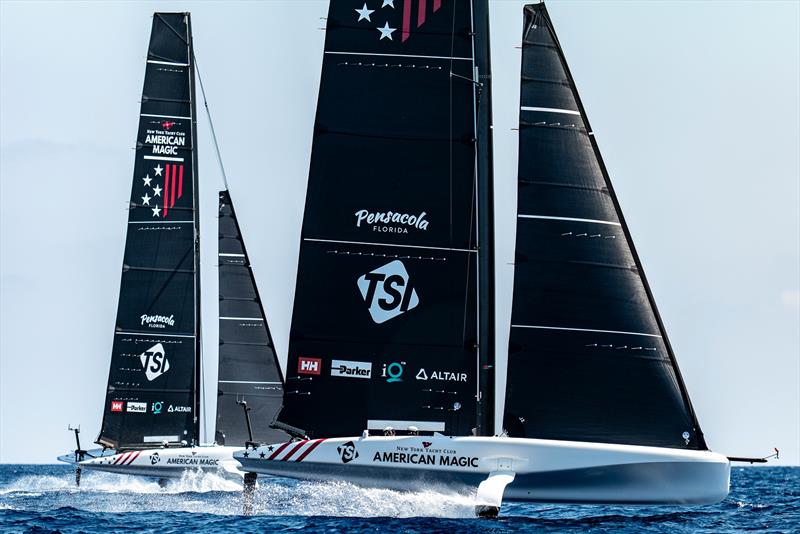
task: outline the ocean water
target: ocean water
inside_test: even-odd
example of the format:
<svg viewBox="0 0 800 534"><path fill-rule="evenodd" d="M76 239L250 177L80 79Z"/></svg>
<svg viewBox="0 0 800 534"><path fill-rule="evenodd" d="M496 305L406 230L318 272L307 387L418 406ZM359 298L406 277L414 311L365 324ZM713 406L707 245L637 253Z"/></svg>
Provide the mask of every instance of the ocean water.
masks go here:
<svg viewBox="0 0 800 534"><path fill-rule="evenodd" d="M80 489L75 486L73 470L67 465L0 465L0 532L119 532L166 533L196 531L225 532L417 532L427 534L438 532L607 532L623 530L634 532L740 532L745 531L800 532L800 467L733 468L730 496L720 504L705 506L634 506L508 504L503 506L499 520L475 519L471 495L441 495L423 489L414 493L363 489L344 483L309 483L276 478L260 478L253 516L242 516L241 485L212 474L187 472L181 480L171 481L163 488L154 480L111 474L84 472Z"/></svg>

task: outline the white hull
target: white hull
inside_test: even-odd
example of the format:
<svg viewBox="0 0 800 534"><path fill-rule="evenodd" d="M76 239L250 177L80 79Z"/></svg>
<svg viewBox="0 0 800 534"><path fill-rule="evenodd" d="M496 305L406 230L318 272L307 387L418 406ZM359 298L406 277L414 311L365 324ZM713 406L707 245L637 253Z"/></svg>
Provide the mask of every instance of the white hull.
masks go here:
<svg viewBox="0 0 800 534"><path fill-rule="evenodd" d="M226 473L240 478L242 473L238 470L239 464L233 457L233 452L242 449L238 447L209 445L210 446L143 449L119 452L109 449L100 449L90 450L84 460L77 462L74 453L59 456L57 460L72 464L82 469L96 470L120 474L146 476L162 478L180 478L185 471L198 469Z"/></svg>
<svg viewBox="0 0 800 534"><path fill-rule="evenodd" d="M405 490L419 489L421 485L459 491L478 491L478 503L497 507L502 500L546 502L654 504L703 504L721 501L728 495L730 464L724 456L708 451L691 451L651 447L497 437L449 437L438 435L430 436L377 437L324 439L262 446L257 449L240 450L234 454L243 471L314 480L344 480L366 486Z"/></svg>

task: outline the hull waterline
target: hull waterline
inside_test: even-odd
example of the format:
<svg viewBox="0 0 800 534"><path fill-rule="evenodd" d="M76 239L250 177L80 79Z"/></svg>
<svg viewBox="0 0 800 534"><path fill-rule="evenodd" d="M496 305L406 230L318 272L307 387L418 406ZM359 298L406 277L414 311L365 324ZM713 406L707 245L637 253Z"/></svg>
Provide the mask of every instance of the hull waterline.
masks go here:
<svg viewBox="0 0 800 534"><path fill-rule="evenodd" d="M724 456L708 451L690 451L652 447L494 437L450 437L435 435L430 436L380 437L322 439L262 446L256 449L240 450L234 454L242 471L314 480L344 480L363 486L403 490L434 489L463 492L478 492L478 500L497 507L501 501L652 504L704 504L718 502L728 496L730 464Z"/></svg>

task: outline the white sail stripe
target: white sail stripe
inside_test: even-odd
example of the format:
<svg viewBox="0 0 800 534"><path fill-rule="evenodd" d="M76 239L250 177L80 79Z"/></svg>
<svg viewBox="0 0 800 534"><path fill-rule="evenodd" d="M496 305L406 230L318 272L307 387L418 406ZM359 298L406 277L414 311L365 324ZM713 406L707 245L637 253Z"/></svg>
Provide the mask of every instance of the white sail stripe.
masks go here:
<svg viewBox="0 0 800 534"><path fill-rule="evenodd" d="M184 158L173 157L155 156L145 155L142 159L149 160L169 161L172 162L184 162Z"/></svg>
<svg viewBox="0 0 800 534"><path fill-rule="evenodd" d="M171 116L167 115L151 114L140 114L140 116L147 117L163 118L172 119L178 119L191 120L191 117L183 116Z"/></svg>
<svg viewBox="0 0 800 534"><path fill-rule="evenodd" d="M264 321L264 319L263 318L253 317L238 317L220 316L219 319L222 320L238 320L259 321Z"/></svg>
<svg viewBox="0 0 800 534"><path fill-rule="evenodd" d="M245 255L244 254L232 253L219 253L218 256L231 257L245 257Z"/></svg>
<svg viewBox="0 0 800 534"><path fill-rule="evenodd" d="M129 221L128 225L129 224L167 224L165 225L174 224L190 224L195 222L191 220L183 221L173 221L157 220L155 221Z"/></svg>
<svg viewBox="0 0 800 534"><path fill-rule="evenodd" d="M169 337L192 338L196 337L193 335L173 334L153 333L139 333L133 332L117 331L114 335L128 335L146 337L156 337L154 338L163 337Z"/></svg>
<svg viewBox="0 0 800 534"><path fill-rule="evenodd" d="M227 380L218 380L219 383L242 384L270 384L275 385L282 384L282 382L266 381L249 381Z"/></svg>
<svg viewBox="0 0 800 534"><path fill-rule="evenodd" d="M442 247L437 247L417 245L398 244L390 243L381 243L335 240L308 238L304 238L303 241L322 242L362 245L377 246L399 247L406 248L437 250L448 251L469 252L473 253L478 251L471 249L450 248Z"/></svg>
<svg viewBox="0 0 800 534"><path fill-rule="evenodd" d="M645 333L639 332L620 331L610 330L592 329L582 328L560 327L535 325L525 325L511 324L512 328L518 328L539 329L550 330L573 331L585 332L604 333L616 334L635 335L659 338L663 336L656 334Z"/></svg>
<svg viewBox="0 0 800 534"><path fill-rule="evenodd" d="M187 63L179 63L162 61L152 60L147 60L147 63L153 64L157 64L173 66L181 66L186 67L190 65Z"/></svg>
<svg viewBox="0 0 800 534"><path fill-rule="evenodd" d="M545 112L566 114L573 115L580 115L580 111L571 110L556 108L536 107L530 106L521 106L521 111Z"/></svg>
<svg viewBox="0 0 800 534"><path fill-rule="evenodd" d="M550 216L538 215L518 214L519 218L539 219L548 220L555 220L577 222L583 222L601 224L617 226L621 226L621 224L617 222L592 219L578 218L568 217Z"/></svg>
<svg viewBox="0 0 800 534"><path fill-rule="evenodd" d="M325 54L342 55L372 56L387 57L401 57L410 58L433 59L456 60L460 60L471 61L473 58L465 57L435 56L423 55L394 54L388 53L375 53L355 52L333 51L326 51Z"/></svg>

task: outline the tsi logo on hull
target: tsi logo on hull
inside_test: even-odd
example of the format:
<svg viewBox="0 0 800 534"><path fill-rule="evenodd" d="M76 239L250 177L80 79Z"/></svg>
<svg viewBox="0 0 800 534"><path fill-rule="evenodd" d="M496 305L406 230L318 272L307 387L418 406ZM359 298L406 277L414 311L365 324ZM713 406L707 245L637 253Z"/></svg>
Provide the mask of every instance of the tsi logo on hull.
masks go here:
<svg viewBox="0 0 800 534"><path fill-rule="evenodd" d="M371 378L371 363L367 362L332 360L331 367L331 376L339 377L358 378L362 378L367 379Z"/></svg>
<svg viewBox="0 0 800 534"><path fill-rule="evenodd" d="M419 305L419 299L416 291L410 282L408 273L403 263L399 260L395 260L360 277L357 281L358 288L369 308L370 315L375 323L380 324L392 319L409 310L413 309Z"/></svg>
<svg viewBox="0 0 800 534"><path fill-rule="evenodd" d="M140 360L146 375L147 381L152 381L168 371L170 367L169 363L166 357L164 348L162 344L158 343L150 348L140 355Z"/></svg>

